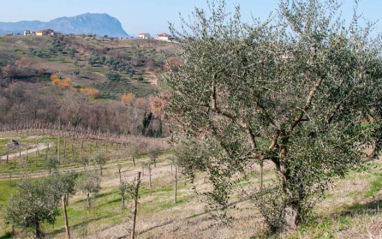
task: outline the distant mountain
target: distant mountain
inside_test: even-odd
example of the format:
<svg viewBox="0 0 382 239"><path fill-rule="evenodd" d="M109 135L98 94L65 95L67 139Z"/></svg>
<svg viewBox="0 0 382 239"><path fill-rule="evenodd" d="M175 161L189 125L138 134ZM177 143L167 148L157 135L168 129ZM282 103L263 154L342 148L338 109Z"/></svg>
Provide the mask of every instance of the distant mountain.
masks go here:
<svg viewBox="0 0 382 239"><path fill-rule="evenodd" d="M23 21L11 23L5 22L0 22L0 35L3 35L7 33L23 33L24 30L33 30L37 31L50 28L49 29L66 34L94 34L102 36L107 35L111 37L130 37L123 29L121 24L118 19L114 18L107 14L94 14L88 13L73 17L64 17L58 18L48 22L34 21Z"/></svg>

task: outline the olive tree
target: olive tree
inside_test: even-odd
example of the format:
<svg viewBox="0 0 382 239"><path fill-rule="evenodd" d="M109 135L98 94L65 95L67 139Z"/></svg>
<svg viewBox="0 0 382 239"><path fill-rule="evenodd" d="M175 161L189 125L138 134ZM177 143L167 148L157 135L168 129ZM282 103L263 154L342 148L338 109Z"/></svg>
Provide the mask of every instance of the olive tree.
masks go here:
<svg viewBox="0 0 382 239"><path fill-rule="evenodd" d="M92 209L92 205L91 201L92 199L91 195L99 192L101 188L100 183L100 178L97 171L85 171L77 180L76 184L79 190L86 193L87 197L87 201L88 209Z"/></svg>
<svg viewBox="0 0 382 239"><path fill-rule="evenodd" d="M137 144L132 144L127 147L127 154L131 157L133 161L134 167L136 166L136 161L139 157L140 156L139 147Z"/></svg>
<svg viewBox="0 0 382 239"><path fill-rule="evenodd" d="M64 220L66 233L66 237L70 239L69 219L67 213L67 207L69 204L69 199L70 195L74 195L76 192L76 180L78 176L78 174L74 172L70 172L60 173L57 172L49 177L47 179L51 188L51 190L55 195L58 201L62 201Z"/></svg>
<svg viewBox="0 0 382 239"><path fill-rule="evenodd" d="M142 171L146 168L148 170L149 176L149 188L151 192L152 186L152 166L153 162L152 161L148 161L146 162L141 162L142 167Z"/></svg>
<svg viewBox="0 0 382 239"><path fill-rule="evenodd" d="M128 182L124 180L120 182L119 187L119 194L121 195L122 209L125 207L125 200L131 198L133 198L132 197L134 190L134 186L133 184Z"/></svg>
<svg viewBox="0 0 382 239"><path fill-rule="evenodd" d="M57 170L57 169L60 163L56 157L47 157L44 161L44 167L48 169L50 175L51 173L52 175L52 168L53 170Z"/></svg>
<svg viewBox="0 0 382 239"><path fill-rule="evenodd" d="M54 223L56 218L59 214L58 208L59 204L59 201L55 193L52 189L50 182L46 179L39 179L35 181L27 180L21 181L17 186L17 193L11 197L7 210L6 219L8 223L25 229L33 227L36 238L44 238L44 235L41 229L41 224L45 222L52 224Z"/></svg>
<svg viewBox="0 0 382 239"><path fill-rule="evenodd" d="M155 168L156 166L156 161L160 154L160 148L155 146L148 148L148 155L150 159L154 165Z"/></svg>
<svg viewBox="0 0 382 239"><path fill-rule="evenodd" d="M100 172L100 176L102 176L103 169L106 164L108 160L108 157L106 155L98 153L94 158L94 160L96 164L99 168Z"/></svg>
<svg viewBox="0 0 382 239"><path fill-rule="evenodd" d="M186 167L187 172L196 170L207 171L214 190L208 194L218 208L226 210L234 182L231 178L237 175L245 175L248 165L254 163L262 164L270 162L275 168L277 180L252 194L261 212L272 229L285 225L293 227L302 222L311 210L317 198L323 194L332 177L345 176L347 172L361 163L365 147L377 134L378 117L366 126L360 122L371 112L376 112L376 100L380 100L382 67L380 38L373 39L370 35L372 24L368 23L361 27L356 12L351 23L347 25L339 16L340 5L335 1L301 0L281 0L277 14L263 23L256 19L250 24L241 23L239 7L233 15L226 14L224 1L211 3L209 12L196 8L192 22L183 21L182 31L171 26L173 35L179 40L179 58L184 64L172 70L167 82L172 89L171 102L166 112L172 118L175 135L181 144L191 148L189 156L179 165Z"/></svg>

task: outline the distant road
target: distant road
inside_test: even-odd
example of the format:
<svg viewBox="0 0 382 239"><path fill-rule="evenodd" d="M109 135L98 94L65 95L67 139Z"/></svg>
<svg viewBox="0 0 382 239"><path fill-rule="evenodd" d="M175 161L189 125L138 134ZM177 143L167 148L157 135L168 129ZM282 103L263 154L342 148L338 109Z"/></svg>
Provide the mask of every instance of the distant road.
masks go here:
<svg viewBox="0 0 382 239"><path fill-rule="evenodd" d="M49 143L49 147L47 144L43 143L39 144L38 143L37 147L22 151L21 152L21 156L36 152L42 150L46 149L46 148L54 146L54 144L53 143ZM8 159L10 159L20 157L20 153L19 152L17 153L9 154ZM6 160L7 158L6 154L5 156L1 156L0 160Z"/></svg>

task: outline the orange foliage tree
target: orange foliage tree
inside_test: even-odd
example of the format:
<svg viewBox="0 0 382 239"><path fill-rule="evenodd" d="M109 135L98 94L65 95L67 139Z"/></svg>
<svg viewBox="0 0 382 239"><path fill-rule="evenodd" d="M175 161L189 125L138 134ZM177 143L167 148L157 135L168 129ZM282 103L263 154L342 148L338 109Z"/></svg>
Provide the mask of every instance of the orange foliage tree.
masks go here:
<svg viewBox="0 0 382 239"><path fill-rule="evenodd" d="M94 99L98 98L99 94L99 90L98 90L94 88L81 88L80 91L81 93L85 94L90 98Z"/></svg>
<svg viewBox="0 0 382 239"><path fill-rule="evenodd" d="M143 98L137 98L135 102L135 106L138 108L143 109L145 108L145 99Z"/></svg>
<svg viewBox="0 0 382 239"><path fill-rule="evenodd" d="M64 80L60 80L58 76L56 75L51 75L50 80L51 78L52 83L57 86L60 87L67 89L69 89L73 88L72 86L72 82L70 78L65 78Z"/></svg>
<svg viewBox="0 0 382 239"><path fill-rule="evenodd" d="M131 104L133 103L135 99L135 95L132 93L126 93L124 94L123 94L121 98L121 102L125 103L126 104Z"/></svg>
<svg viewBox="0 0 382 239"><path fill-rule="evenodd" d="M65 88L67 89L72 88L72 83L70 78L68 78L64 79L61 83L61 87Z"/></svg>
<svg viewBox="0 0 382 239"><path fill-rule="evenodd" d="M45 69L41 68L38 70L38 74L40 75L44 75L45 73Z"/></svg>
<svg viewBox="0 0 382 239"><path fill-rule="evenodd" d="M158 95L151 98L150 101L150 109L154 116L155 117L159 117L163 120L167 120L169 119L165 112L166 110L166 108L169 104L171 100L171 96L167 93L162 93Z"/></svg>
<svg viewBox="0 0 382 239"><path fill-rule="evenodd" d="M50 78L53 84L57 86L59 85L60 80L58 76L56 75L51 75Z"/></svg>
<svg viewBox="0 0 382 239"><path fill-rule="evenodd" d="M2 70L2 75L6 78L12 78L16 76L16 68L14 66L10 65L7 65L3 67Z"/></svg>

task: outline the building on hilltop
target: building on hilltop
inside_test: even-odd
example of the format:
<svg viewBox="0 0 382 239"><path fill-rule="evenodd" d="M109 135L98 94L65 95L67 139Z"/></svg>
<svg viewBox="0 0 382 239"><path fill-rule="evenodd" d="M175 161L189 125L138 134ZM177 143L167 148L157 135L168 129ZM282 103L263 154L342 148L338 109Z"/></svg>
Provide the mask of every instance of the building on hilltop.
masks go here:
<svg viewBox="0 0 382 239"><path fill-rule="evenodd" d="M49 29L44 29L46 30L43 30L36 32L36 35L39 36L55 36L55 32L53 30Z"/></svg>
<svg viewBox="0 0 382 239"><path fill-rule="evenodd" d="M156 39L158 40L169 41L174 39L174 37L171 37L173 36L166 34L168 33L160 33L162 34L158 34Z"/></svg>
<svg viewBox="0 0 382 239"><path fill-rule="evenodd" d="M151 37L149 33L140 33L138 36L139 39L150 39L150 37Z"/></svg>
<svg viewBox="0 0 382 239"><path fill-rule="evenodd" d="M25 30L24 32L24 36L27 36L36 35L36 32L32 30Z"/></svg>

